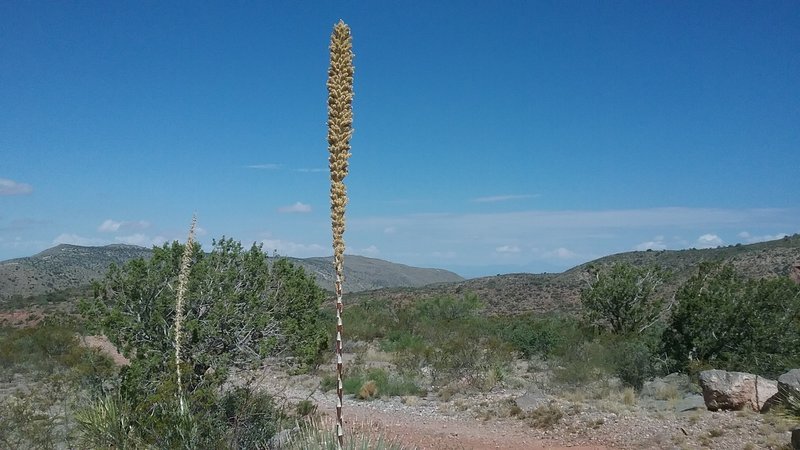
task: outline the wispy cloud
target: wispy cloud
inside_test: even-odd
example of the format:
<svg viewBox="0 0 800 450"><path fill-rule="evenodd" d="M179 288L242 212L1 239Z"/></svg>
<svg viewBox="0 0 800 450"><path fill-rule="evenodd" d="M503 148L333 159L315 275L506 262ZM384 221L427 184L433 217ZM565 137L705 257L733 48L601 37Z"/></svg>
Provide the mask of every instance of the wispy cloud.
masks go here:
<svg viewBox="0 0 800 450"><path fill-rule="evenodd" d="M142 230L148 228L151 224L147 221L142 220L136 221L116 221L112 219L107 219L97 227L98 232L113 232L129 230Z"/></svg>
<svg viewBox="0 0 800 450"><path fill-rule="evenodd" d="M578 258L578 255L573 251L563 247L559 247L551 251L546 252L543 254L544 258L549 259L570 260Z"/></svg>
<svg viewBox="0 0 800 450"><path fill-rule="evenodd" d="M748 231L744 231L737 234L738 237L743 239L747 243L755 243L768 241L781 239L789 235L787 233L783 233L759 235L751 235Z"/></svg>
<svg viewBox="0 0 800 450"><path fill-rule="evenodd" d="M576 210L548 211L527 211L503 213L469 214L440 213L412 214L400 216L383 216L351 219L352 225L362 227L402 227L410 232L421 228L459 231L469 235L507 236L524 233L531 234L543 229L552 229L571 234L578 230L587 230L595 235L606 229L620 229L719 226L731 227L747 223L769 225L779 222L793 222L800 212L796 209L728 209L665 207L644 209L584 211Z"/></svg>
<svg viewBox="0 0 800 450"><path fill-rule="evenodd" d="M294 169L298 172L305 173L315 173L326 172L330 169L324 168L300 168L298 169Z"/></svg>
<svg viewBox="0 0 800 450"><path fill-rule="evenodd" d="M472 199L473 202L480 203L488 203L501 202L515 200L525 199L538 197L540 195L530 194L520 194L516 195L504 195L488 196L480 197Z"/></svg>
<svg viewBox="0 0 800 450"><path fill-rule="evenodd" d="M355 255L358 255L370 257L376 257L380 255L380 251L377 246L373 245L363 248L356 248L348 251Z"/></svg>
<svg viewBox="0 0 800 450"><path fill-rule="evenodd" d="M30 194L33 190L32 186L26 183L22 183L9 179L4 178L0 178L0 196L6 196L25 195Z"/></svg>
<svg viewBox="0 0 800 450"><path fill-rule="evenodd" d="M29 230L45 225L52 223L50 220L44 220L25 218L11 220L6 226L0 226L0 231L18 231Z"/></svg>
<svg viewBox="0 0 800 450"><path fill-rule="evenodd" d="M264 250L270 253L274 251L283 256L298 257L309 257L320 256L332 253L332 250L317 244L307 244L299 243L277 239L265 239L260 242L264 245Z"/></svg>
<svg viewBox="0 0 800 450"><path fill-rule="evenodd" d="M278 210L279 212L284 213L308 213L312 211L311 206L298 201L292 205L281 207Z"/></svg>
<svg viewBox="0 0 800 450"><path fill-rule="evenodd" d="M157 236L153 237L140 233L136 233L131 235L125 236L119 236L115 237L115 241L121 243L131 245L135 245L144 247L159 246L166 242L168 240L162 236Z"/></svg>
<svg viewBox="0 0 800 450"><path fill-rule="evenodd" d="M354 216L348 221L348 230L370 239L380 246L382 257L414 265L448 264L443 256L456 254L459 266L478 266L499 262L523 266L532 271L562 269L601 256L635 249L639 250L717 246L743 229L768 229L776 227L787 229L800 222L800 208L764 209L740 209L663 207L619 210L564 210L556 211L540 210L488 213L431 213L364 217ZM413 240L386 239L386 229L402 231L402 236L414 236Z"/></svg>
<svg viewBox="0 0 800 450"><path fill-rule="evenodd" d="M267 163L269 164L259 164L247 165L244 167L250 169L267 170L273 170L280 169L282 166L279 164Z"/></svg>
<svg viewBox="0 0 800 450"><path fill-rule="evenodd" d="M109 243L107 240L100 238L93 238L81 236L76 234L68 233L63 233L53 239L52 244L54 245L63 244L67 244L83 246L96 246L105 245Z"/></svg>

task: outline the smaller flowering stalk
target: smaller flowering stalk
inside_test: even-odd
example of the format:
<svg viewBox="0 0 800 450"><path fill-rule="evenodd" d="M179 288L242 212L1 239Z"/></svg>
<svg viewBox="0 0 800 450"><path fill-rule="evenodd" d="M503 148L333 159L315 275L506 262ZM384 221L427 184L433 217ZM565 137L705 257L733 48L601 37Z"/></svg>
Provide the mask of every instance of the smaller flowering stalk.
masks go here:
<svg viewBox="0 0 800 450"><path fill-rule="evenodd" d="M193 216L186 244L182 255L178 279L178 283L176 299L176 308L174 326L175 352L175 360L177 379L177 390L179 401L181 414L185 414L185 404L182 390L181 357L181 338L184 302L188 286L188 282L192 257L194 246L194 237L196 225L196 215Z"/></svg>

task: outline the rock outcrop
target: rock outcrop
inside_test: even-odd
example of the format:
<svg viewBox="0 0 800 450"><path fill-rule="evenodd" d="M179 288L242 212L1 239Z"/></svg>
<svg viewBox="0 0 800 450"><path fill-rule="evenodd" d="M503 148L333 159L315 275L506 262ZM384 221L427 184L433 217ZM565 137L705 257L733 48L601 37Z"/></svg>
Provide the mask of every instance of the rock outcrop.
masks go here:
<svg viewBox="0 0 800 450"><path fill-rule="evenodd" d="M773 402L778 393L778 385L776 381L766 379L757 375L740 372L730 372L719 370L707 370L700 373L700 385L703 391L703 395L706 406L710 411L725 410L740 410L747 408L759 412L768 408Z"/></svg>

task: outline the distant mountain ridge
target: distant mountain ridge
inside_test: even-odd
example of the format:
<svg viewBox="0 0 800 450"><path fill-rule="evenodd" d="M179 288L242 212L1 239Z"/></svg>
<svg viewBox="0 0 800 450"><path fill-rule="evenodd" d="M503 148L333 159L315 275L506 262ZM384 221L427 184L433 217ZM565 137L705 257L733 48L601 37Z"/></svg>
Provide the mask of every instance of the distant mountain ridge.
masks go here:
<svg viewBox="0 0 800 450"><path fill-rule="evenodd" d="M622 261L636 265L658 265L671 271L673 275L665 284L664 295L671 296L677 288L695 273L700 263L718 261L731 263L741 275L753 278L759 278L790 275L799 276L796 267L800 262L800 233L777 240L745 245L739 245L707 249L699 249L625 252L600 258L557 274L510 274L476 278L454 283L431 285L416 289L398 288L387 288L350 294L345 298L349 301L355 301L380 299L403 302L444 295L461 295L467 292L475 293L486 303L488 314L513 314L530 312L545 313L556 311L577 311L580 307L580 292L589 282L587 271L590 266L606 267Z"/></svg>
<svg viewBox="0 0 800 450"><path fill-rule="evenodd" d="M112 263L120 265L137 258L148 258L153 254L151 249L130 245L117 244L98 247L90 247L62 244L29 257L18 258L0 262L0 301L16 296L26 297L66 289L79 288L103 277ZM345 267L346 287L349 292L390 287L419 287L431 283L456 282L465 280L460 276L447 270L418 268L360 256L345 255ZM304 267L308 273L313 274L322 288L330 290L333 284L332 258L288 258L294 263Z"/></svg>

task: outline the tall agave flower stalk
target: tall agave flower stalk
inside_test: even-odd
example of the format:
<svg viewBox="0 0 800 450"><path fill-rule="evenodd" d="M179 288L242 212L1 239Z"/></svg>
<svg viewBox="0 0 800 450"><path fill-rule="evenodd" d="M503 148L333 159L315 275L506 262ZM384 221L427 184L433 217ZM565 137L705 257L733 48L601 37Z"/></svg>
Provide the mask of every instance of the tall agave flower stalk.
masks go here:
<svg viewBox="0 0 800 450"><path fill-rule="evenodd" d="M185 406L182 388L181 359L181 343L183 312L183 308L186 292L187 292L190 267L194 245L194 236L196 225L196 215L193 216L185 248L182 255L178 281L176 300L176 307L174 325L175 355L175 360L177 380L177 390L181 414L185 414Z"/></svg>
<svg viewBox="0 0 800 450"><path fill-rule="evenodd" d="M328 95L328 134L329 162L331 181L331 214L333 238L337 327L336 338L337 400L337 419L336 432L339 449L342 445L344 433L342 413L343 384L342 341L343 326L342 321L343 304L342 300L343 264L345 246L343 238L345 227L345 209L347 202L347 196L344 179L348 172L348 159L350 155L350 139L353 133L352 126L353 72L354 74L351 34L348 26L341 19L333 28L330 45L330 64L327 83Z"/></svg>

